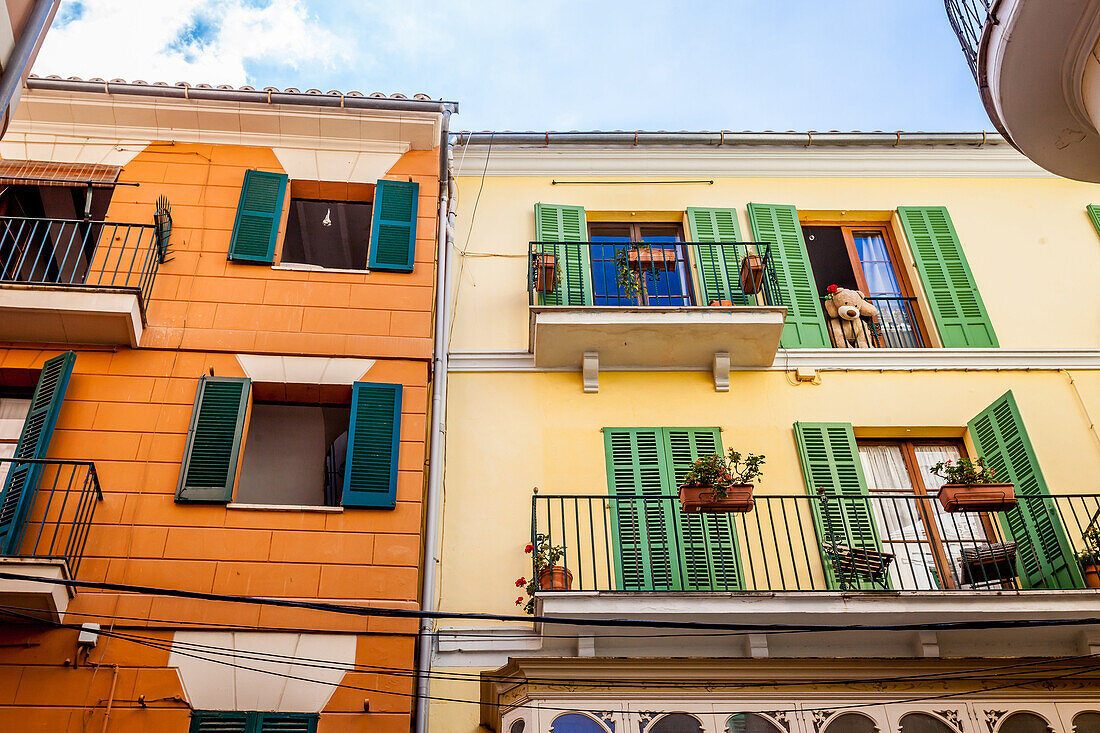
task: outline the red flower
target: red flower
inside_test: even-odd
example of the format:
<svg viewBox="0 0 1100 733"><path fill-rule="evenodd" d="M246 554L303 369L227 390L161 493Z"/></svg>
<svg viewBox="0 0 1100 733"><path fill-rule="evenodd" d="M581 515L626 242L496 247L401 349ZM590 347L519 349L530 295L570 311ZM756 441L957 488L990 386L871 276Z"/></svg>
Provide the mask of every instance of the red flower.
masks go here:
<svg viewBox="0 0 1100 733"><path fill-rule="evenodd" d="M950 459L949 458L946 462L947 465L951 465L952 464L952 460Z"/></svg>
<svg viewBox="0 0 1100 733"><path fill-rule="evenodd" d="M527 582L525 578L523 577L519 577L515 582L516 587L523 587Z"/></svg>
<svg viewBox="0 0 1100 733"><path fill-rule="evenodd" d="M827 287L827 292L831 294L832 294L836 293L839 289L837 285L833 284L832 284Z"/></svg>
<svg viewBox="0 0 1100 733"><path fill-rule="evenodd" d="M522 604L523 600L522 596L517 598L515 602L515 606L516 604L517 606Z"/></svg>
<svg viewBox="0 0 1100 733"><path fill-rule="evenodd" d="M532 544L528 544L527 546L526 544L524 551L526 554L530 554L533 551L534 547Z"/></svg>

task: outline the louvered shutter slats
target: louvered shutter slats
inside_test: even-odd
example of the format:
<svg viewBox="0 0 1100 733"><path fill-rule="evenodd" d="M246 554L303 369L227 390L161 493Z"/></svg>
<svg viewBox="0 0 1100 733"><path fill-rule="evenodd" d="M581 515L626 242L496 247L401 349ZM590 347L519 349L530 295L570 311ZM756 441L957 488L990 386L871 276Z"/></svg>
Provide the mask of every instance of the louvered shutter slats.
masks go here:
<svg viewBox="0 0 1100 733"><path fill-rule="evenodd" d="M414 265L417 212L419 184L414 182L379 180L376 185L368 263L369 269L379 271L412 272Z"/></svg>
<svg viewBox="0 0 1100 733"><path fill-rule="evenodd" d="M739 279L740 262L737 248L696 244L694 248L695 263L704 305L716 300L727 300L741 305L750 303L750 299L741 291ZM698 243L735 243L741 241L736 209L689 207L687 213L691 240Z"/></svg>
<svg viewBox="0 0 1100 733"><path fill-rule="evenodd" d="M247 170L244 178L228 254L230 260L252 263L269 264L273 262L287 179L285 174L253 170Z"/></svg>
<svg viewBox="0 0 1100 733"><path fill-rule="evenodd" d="M671 507L667 499L659 498L665 493L665 477L664 454L659 431L654 429L608 429L605 433L605 447L607 454L610 490L613 495L630 497L612 501L612 518L618 552L617 574L619 587L624 590L676 590L671 550L673 534Z"/></svg>
<svg viewBox="0 0 1100 733"><path fill-rule="evenodd" d="M353 392L342 504L349 507L393 508L396 504L396 490L398 474L402 385L358 382L353 385Z"/></svg>
<svg viewBox="0 0 1100 733"><path fill-rule="evenodd" d="M584 207L536 203L535 207L536 241L546 243L540 251L555 254L560 280L552 292L540 294L542 305L589 305L593 304L591 277L591 257L587 243L587 226Z"/></svg>
<svg viewBox="0 0 1100 733"><path fill-rule="evenodd" d="M177 489L176 501L229 502L232 496L250 388L250 380L243 378L213 377L203 376L199 383Z"/></svg>

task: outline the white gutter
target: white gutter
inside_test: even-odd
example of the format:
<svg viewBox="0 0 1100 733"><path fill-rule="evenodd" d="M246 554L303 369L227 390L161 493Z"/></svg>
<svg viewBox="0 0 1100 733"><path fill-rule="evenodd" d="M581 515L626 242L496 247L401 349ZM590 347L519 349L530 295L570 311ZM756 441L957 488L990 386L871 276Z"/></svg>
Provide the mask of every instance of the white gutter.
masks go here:
<svg viewBox="0 0 1100 733"><path fill-rule="evenodd" d="M705 132L622 131L608 132L593 131L579 132L547 132L457 132L459 145L487 145L491 139L494 146L538 146L547 147L558 144L573 145L620 145L630 147L653 145L695 145L713 147L755 145L804 147L833 146L869 146L900 147L942 145L963 145L976 147L1008 144L1000 134L989 132L934 133L914 132L735 132L727 131Z"/></svg>
<svg viewBox="0 0 1100 733"><path fill-rule="evenodd" d="M446 429L446 406L450 301L449 253L454 241L454 225L456 206L454 179L451 174L453 162L453 144L448 131L452 108L446 105L442 111L440 182L438 217L436 291L435 306L432 405L429 438L430 445L428 483L424 506L424 525L421 600L421 611L437 611L437 579L440 560L439 547L443 489L443 472ZM415 733L427 733L429 716L430 671L434 655L434 620L424 617L420 623L417 650L417 668L416 691L413 703Z"/></svg>

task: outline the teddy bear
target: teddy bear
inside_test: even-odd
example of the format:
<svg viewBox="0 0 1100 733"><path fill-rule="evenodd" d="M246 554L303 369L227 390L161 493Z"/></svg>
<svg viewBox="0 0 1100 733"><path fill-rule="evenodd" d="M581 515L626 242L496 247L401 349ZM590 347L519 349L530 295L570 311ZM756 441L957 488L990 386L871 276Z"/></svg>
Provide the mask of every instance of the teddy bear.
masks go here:
<svg viewBox="0 0 1100 733"><path fill-rule="evenodd" d="M835 348L871 348L868 338L871 326L863 322L864 318L872 319L878 315L877 308L865 300L866 296L862 291L843 288L831 284L828 288L829 299L825 301L825 307Z"/></svg>

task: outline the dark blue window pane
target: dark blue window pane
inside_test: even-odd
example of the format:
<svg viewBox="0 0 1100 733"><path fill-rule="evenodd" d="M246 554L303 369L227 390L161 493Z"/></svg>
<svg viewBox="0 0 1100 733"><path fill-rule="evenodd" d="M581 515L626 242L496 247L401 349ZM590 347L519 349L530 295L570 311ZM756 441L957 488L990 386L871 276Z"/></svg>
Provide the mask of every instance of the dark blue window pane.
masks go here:
<svg viewBox="0 0 1100 733"><path fill-rule="evenodd" d="M680 306L692 304L691 292L686 265L685 251L676 236L643 236L643 242L651 245L648 249L643 247L636 250L632 264L626 270L635 275L637 284L632 294L620 274L617 258L629 257L632 249L629 236L592 236L591 262L594 301L595 305L626 306L638 305L667 306Z"/></svg>
<svg viewBox="0 0 1100 733"><path fill-rule="evenodd" d="M577 713L566 713L555 718L552 723L550 729L551 733L607 733L607 729L589 716Z"/></svg>

